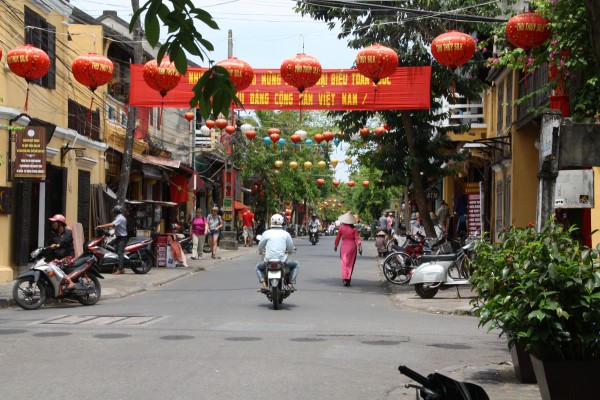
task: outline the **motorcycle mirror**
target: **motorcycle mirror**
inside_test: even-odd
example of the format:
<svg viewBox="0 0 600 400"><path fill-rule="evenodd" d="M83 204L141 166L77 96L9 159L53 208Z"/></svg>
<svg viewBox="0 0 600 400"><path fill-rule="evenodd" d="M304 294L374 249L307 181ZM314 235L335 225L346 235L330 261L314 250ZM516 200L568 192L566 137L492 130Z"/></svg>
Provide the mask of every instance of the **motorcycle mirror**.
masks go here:
<svg viewBox="0 0 600 400"><path fill-rule="evenodd" d="M256 238L259 242L260 241L262 237L262 235L257 235Z"/></svg>

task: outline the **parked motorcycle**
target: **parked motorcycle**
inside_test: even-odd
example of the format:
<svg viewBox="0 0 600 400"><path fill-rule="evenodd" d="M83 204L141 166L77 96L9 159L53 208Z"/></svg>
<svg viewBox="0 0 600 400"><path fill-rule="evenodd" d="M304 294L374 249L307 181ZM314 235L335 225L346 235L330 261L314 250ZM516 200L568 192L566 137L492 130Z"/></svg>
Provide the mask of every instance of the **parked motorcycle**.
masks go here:
<svg viewBox="0 0 600 400"><path fill-rule="evenodd" d="M124 268L130 268L135 274L145 274L149 272L154 264L154 257L151 250L152 238L131 238L125 247L124 260ZM116 238L113 231L109 231L105 229L97 229L98 236L90 240L88 247L91 252L98 258L98 263L101 270L109 270L113 271L118 268L118 254L116 253L115 242Z"/></svg>
<svg viewBox="0 0 600 400"><path fill-rule="evenodd" d="M456 240L452 242L453 253L449 254L436 254L424 255L420 257L421 265L414 270L410 279L409 284L414 286L416 292L421 298L428 299L433 298L437 293L439 289L444 290L450 288L455 287L459 296L458 287L470 285L468 280L470 275L469 260L468 255L472 250L476 241L472 240L464 245Z"/></svg>
<svg viewBox="0 0 600 400"><path fill-rule="evenodd" d="M490 400L484 389L478 385L466 382L457 381L439 373L435 373L431 374L426 377L421 375L415 371L405 366L399 366L400 373L419 383L419 385L408 384L404 387L416 389L416 399L431 400Z"/></svg>
<svg viewBox="0 0 600 400"><path fill-rule="evenodd" d="M98 268L97 259L93 254L86 252L63 270L51 262L45 261L53 251L49 246L34 250L31 254L32 264L29 270L19 275L13 287L13 298L16 304L26 310L35 310L42 306L47 298L75 300L84 305L94 305L101 297L101 287L98 279L103 279ZM75 288L67 289L66 275L75 283Z"/></svg>
<svg viewBox="0 0 600 400"><path fill-rule="evenodd" d="M366 241L368 241L372 234L372 230L370 226L368 225L364 225L361 230L360 234L362 239Z"/></svg>
<svg viewBox="0 0 600 400"><path fill-rule="evenodd" d="M319 237L318 227L314 226L313 226L309 228L309 239L312 245L317 245L315 244L319 241Z"/></svg>

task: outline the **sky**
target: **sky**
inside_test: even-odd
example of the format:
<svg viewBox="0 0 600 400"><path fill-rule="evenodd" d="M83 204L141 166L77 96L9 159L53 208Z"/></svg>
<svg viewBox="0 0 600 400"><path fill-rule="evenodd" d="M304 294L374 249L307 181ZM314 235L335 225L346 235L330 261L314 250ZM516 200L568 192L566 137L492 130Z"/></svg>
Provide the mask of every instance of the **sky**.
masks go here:
<svg viewBox="0 0 600 400"><path fill-rule="evenodd" d="M282 61L299 53L304 53L318 59L323 69L338 69L351 67L358 51L347 47L346 41L337 39L339 30L330 31L324 22L315 21L308 17L303 17L292 10L296 1L288 0L214 0L204 1L194 0L194 3L211 14L221 29L216 31L201 25L197 25L205 38L213 44L215 51L209 54L212 60L218 62L228 57L228 30L232 30L234 56L249 63L254 68L268 68L279 69ZM94 17L100 16L104 10L114 10L123 20L130 21L132 14L130 0L70 0L71 4ZM340 161L336 170L336 178L347 182L347 165L343 162L347 155L339 149L332 156ZM207 62L194 59L200 66L208 66ZM140 0L140 5L144 4L146 0Z"/></svg>

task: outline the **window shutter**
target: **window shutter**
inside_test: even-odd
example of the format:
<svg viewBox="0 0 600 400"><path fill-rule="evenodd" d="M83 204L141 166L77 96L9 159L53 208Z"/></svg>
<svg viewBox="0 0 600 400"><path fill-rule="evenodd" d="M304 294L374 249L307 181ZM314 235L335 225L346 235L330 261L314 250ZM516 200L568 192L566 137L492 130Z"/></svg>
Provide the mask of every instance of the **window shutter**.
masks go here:
<svg viewBox="0 0 600 400"><path fill-rule="evenodd" d="M77 214L77 222L81 223L83 227L84 237L84 242L88 240L89 235L90 221L89 215L90 215L90 171L78 170L78 191Z"/></svg>
<svg viewBox="0 0 600 400"><path fill-rule="evenodd" d="M17 223L14 224L16 230L15 234L16 242L15 262L17 266L26 266L29 261L30 245L31 210L31 200L33 195L32 190L32 185L31 181L26 181L21 183L16 183L15 197L19 200L14 202L16 211L16 219Z"/></svg>

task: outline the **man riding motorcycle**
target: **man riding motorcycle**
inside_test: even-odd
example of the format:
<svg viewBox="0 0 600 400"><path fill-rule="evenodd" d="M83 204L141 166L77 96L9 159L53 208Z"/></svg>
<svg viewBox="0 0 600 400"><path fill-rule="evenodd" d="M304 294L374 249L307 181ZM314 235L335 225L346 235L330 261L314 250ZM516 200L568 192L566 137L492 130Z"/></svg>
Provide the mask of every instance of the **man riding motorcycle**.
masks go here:
<svg viewBox="0 0 600 400"><path fill-rule="evenodd" d="M284 218L281 214L274 214L271 219L271 228L263 233L258 246L258 253L262 255L265 251L263 261L257 264L256 271L258 277L261 284L261 291L265 291L268 287L266 283L265 276L266 267L269 260L276 259L283 261L285 267L289 269L289 279L291 290L295 292L296 277L299 269L299 265L297 261L288 258L288 254L294 253L295 248L290 234L282 229Z"/></svg>
<svg viewBox="0 0 600 400"><path fill-rule="evenodd" d="M318 242L319 236L319 231L321 227L321 225L320 221L317 217L317 215L313 213L311 216L311 218L308 224L309 229L315 227L317 228L316 235L316 239Z"/></svg>

